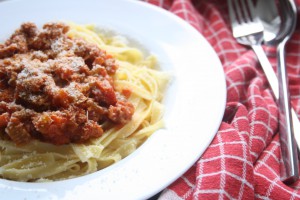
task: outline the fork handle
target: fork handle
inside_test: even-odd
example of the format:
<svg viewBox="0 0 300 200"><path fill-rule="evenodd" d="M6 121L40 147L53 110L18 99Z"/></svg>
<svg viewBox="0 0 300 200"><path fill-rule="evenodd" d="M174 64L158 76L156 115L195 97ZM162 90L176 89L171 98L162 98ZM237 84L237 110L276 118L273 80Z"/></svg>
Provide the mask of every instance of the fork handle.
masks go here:
<svg viewBox="0 0 300 200"><path fill-rule="evenodd" d="M281 150L283 161L281 168L283 181L287 183L291 183L297 180L299 175L298 162L298 150L300 148L300 122L294 109L290 107L290 102L288 90L288 86L286 69L285 64L285 46L283 43L281 46L279 45L277 50L278 60L278 64L279 80L277 77L261 45L252 45L252 48L256 54L269 83L274 95L277 100L279 107L279 125L281 146ZM294 133L298 133L296 138L295 136ZM280 80L280 86L279 86L278 82ZM295 138L297 142L295 142ZM298 149L297 148L298 143Z"/></svg>
<svg viewBox="0 0 300 200"><path fill-rule="evenodd" d="M274 95L276 99L277 101L279 97L279 92L278 79L276 74L273 69L273 68L266 55L261 45L252 45L252 48L256 54L259 61L266 77Z"/></svg>

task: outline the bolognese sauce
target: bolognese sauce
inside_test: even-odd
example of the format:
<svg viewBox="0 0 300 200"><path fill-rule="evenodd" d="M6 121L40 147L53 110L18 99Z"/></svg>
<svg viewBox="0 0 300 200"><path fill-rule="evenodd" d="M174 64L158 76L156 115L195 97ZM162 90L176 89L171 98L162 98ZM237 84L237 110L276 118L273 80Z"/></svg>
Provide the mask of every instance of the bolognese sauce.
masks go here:
<svg viewBox="0 0 300 200"><path fill-rule="evenodd" d="M135 108L127 99L128 95L123 95L115 91L113 77L118 67L114 58L93 44L89 44L85 40L69 38L66 34L69 30L68 26L62 23L47 23L40 29L33 23L28 22L21 25L4 44L0 44L0 139L10 139L18 145L27 143L34 139L58 145L73 143L82 143L94 138L100 137L103 133L101 125L105 120L117 124L124 124L131 120Z"/></svg>

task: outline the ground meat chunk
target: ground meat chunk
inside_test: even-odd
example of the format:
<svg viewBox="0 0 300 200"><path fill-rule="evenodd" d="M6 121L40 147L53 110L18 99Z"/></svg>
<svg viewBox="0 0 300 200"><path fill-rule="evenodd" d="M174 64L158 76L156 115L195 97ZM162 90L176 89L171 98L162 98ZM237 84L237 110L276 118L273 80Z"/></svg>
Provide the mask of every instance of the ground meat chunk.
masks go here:
<svg viewBox="0 0 300 200"><path fill-rule="evenodd" d="M19 48L17 44L11 44L13 45L3 46L5 45L0 45L0 58L2 58L9 57L13 55L17 52L18 52Z"/></svg>
<svg viewBox="0 0 300 200"><path fill-rule="evenodd" d="M93 66L98 65L105 67L107 73L111 75L115 73L118 67L111 55L106 54L106 52L105 51L100 49L95 45L86 45L84 41L82 40L78 40L77 38L76 43L74 53L79 56L83 58L88 66L89 66L92 70Z"/></svg>
<svg viewBox="0 0 300 200"><path fill-rule="evenodd" d="M22 110L15 112L12 113L6 128L5 130L7 134L11 139L13 141L17 144L24 144L28 143L31 139L32 138L30 133L31 131L31 119L35 114L35 112L31 110L26 109L22 109Z"/></svg>
<svg viewBox="0 0 300 200"><path fill-rule="evenodd" d="M67 35L69 27L63 23L46 23L41 30L34 23L28 22L21 25L4 44L0 44L0 139L10 139L18 145L26 144L32 140L36 139L58 145L73 143L84 143L91 139L100 137L104 131L101 124L105 122L122 125L130 121L134 112L134 106L123 96L115 91L113 77L118 67L114 58L98 47L81 39L71 39Z"/></svg>
<svg viewBox="0 0 300 200"><path fill-rule="evenodd" d="M28 22L27 23L23 23L21 26L21 32L23 32L26 36L28 38L33 38L37 36L38 34L38 30L37 26L34 23Z"/></svg>
<svg viewBox="0 0 300 200"><path fill-rule="evenodd" d="M0 101L10 102L14 101L14 91L11 89L6 89L4 90L0 90L1 94L0 92Z"/></svg>
<svg viewBox="0 0 300 200"><path fill-rule="evenodd" d="M0 114L0 128L6 127L8 124L10 117L11 116L7 113L2 113L4 114Z"/></svg>
<svg viewBox="0 0 300 200"><path fill-rule="evenodd" d="M109 105L115 105L117 102L117 100L115 92L113 87L110 83L109 81L105 80L99 81L101 80L96 80L96 81L91 83L91 92L92 96L97 102L102 103Z"/></svg>
<svg viewBox="0 0 300 200"><path fill-rule="evenodd" d="M50 142L57 145L69 143L74 142L78 143L79 142L84 142L92 138L96 138L102 135L103 131L100 125L96 122L88 119L83 109L76 111L72 109L71 110L67 110L51 112L44 112L40 114L33 118L33 123L36 128L41 134L44 141Z"/></svg>
<svg viewBox="0 0 300 200"><path fill-rule="evenodd" d="M108 115L109 119L117 123L121 123L121 124L125 123L129 120L130 120L134 112L134 108L132 104L128 102L122 101L118 101L115 106L111 105L108 110Z"/></svg>
<svg viewBox="0 0 300 200"><path fill-rule="evenodd" d="M16 101L21 104L29 108L38 108L35 110L42 110L49 109L50 105L51 105L49 99L49 94L45 93L44 90L45 86L53 85L50 78L46 74L39 72L41 71L36 68L32 67L27 67L22 70L18 75L16 83L15 93Z"/></svg>

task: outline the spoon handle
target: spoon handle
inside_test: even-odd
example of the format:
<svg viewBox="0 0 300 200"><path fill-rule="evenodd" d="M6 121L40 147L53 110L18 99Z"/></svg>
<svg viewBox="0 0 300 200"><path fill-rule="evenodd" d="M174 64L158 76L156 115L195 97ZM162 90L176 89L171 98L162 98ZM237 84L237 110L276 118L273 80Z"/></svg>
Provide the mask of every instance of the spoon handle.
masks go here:
<svg viewBox="0 0 300 200"><path fill-rule="evenodd" d="M295 141L294 134L300 132L300 122L294 109L290 107L290 102L288 90L286 66L285 65L285 44L283 43L278 46L277 52L278 56L278 66L279 78L278 78L271 65L261 45L252 45L252 48L256 54L263 70L266 76L274 95L278 102L279 108L279 122L280 120L279 128L281 145L281 149L283 161L281 168L281 177L284 182L289 183L295 182L298 178L299 173L298 166L298 153L297 144L300 150L300 136L296 137L297 143Z"/></svg>
<svg viewBox="0 0 300 200"><path fill-rule="evenodd" d="M277 52L278 64L277 66L278 70L279 92L279 97L278 101L279 107L279 131L281 143L281 150L282 157L284 165L281 170L285 177L285 182L295 182L298 178L299 174L298 167L298 155L294 134L292 118L290 100L288 84L288 80L286 64L285 53L285 41L282 41L277 48Z"/></svg>

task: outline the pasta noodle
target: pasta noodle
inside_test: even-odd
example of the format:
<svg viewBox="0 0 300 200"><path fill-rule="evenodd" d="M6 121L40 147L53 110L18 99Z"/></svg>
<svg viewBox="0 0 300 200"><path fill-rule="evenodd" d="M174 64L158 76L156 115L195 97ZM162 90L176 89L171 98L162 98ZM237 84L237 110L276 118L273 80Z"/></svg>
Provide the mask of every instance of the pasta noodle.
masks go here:
<svg viewBox="0 0 300 200"><path fill-rule="evenodd" d="M94 26L90 25L83 26L69 22L70 29L67 35L72 38L81 38L91 43L97 44L100 48L105 50L117 60L119 67L113 78L116 90L121 91L129 88L132 92L128 100L135 106L135 112L131 121L121 127L105 122L102 126L105 131L103 135L99 138L90 140L88 143L78 144L73 143L64 145L56 145L35 140L25 145L15 145L12 141L0 139L0 175L2 178L20 181L28 181L35 182L61 180L76 177L95 172L115 163L132 153L154 132L163 127L163 113L164 107L161 102L166 88L169 81L169 74L156 70L156 58L151 55L146 57L143 52L136 48L128 46L122 37L116 36L107 36L96 31Z"/></svg>

